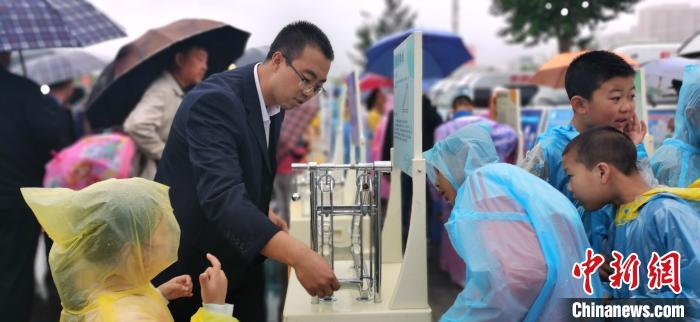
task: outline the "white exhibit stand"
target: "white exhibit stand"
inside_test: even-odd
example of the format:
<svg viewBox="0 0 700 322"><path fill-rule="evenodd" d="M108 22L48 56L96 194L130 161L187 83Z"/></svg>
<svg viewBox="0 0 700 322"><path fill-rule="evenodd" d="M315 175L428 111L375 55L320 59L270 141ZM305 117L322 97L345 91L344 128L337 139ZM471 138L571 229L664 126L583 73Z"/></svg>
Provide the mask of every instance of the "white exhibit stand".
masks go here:
<svg viewBox="0 0 700 322"><path fill-rule="evenodd" d="M640 121L644 121L647 125L649 124L648 113L647 99L646 82L646 78L645 74L644 69L639 68L635 70L635 112ZM643 143L648 154L650 156L654 153L654 140L653 136L648 133L644 138Z"/></svg>
<svg viewBox="0 0 700 322"><path fill-rule="evenodd" d="M290 276L283 314L284 322L340 322L349 321L426 322L431 320L431 312L427 298L426 208L426 180L425 161L422 157L421 126L422 34L416 31L394 50L394 123L394 148L392 152L392 164L390 196L382 233L381 298L376 301L357 301L358 293L356 289L342 289L334 293L334 300L312 304L312 298L299 283L292 268ZM310 235L308 185L300 193L301 199L291 203L291 216L290 235L307 243ZM400 176L402 171L413 177L413 195L410 227L405 252L401 251L401 214L400 201L401 193ZM348 177L338 192L343 195L346 202L354 201L346 198L354 193L355 185ZM342 245L344 233L349 235L349 230L340 219L333 239ZM352 261L335 261L335 273L340 275L351 270Z"/></svg>
<svg viewBox="0 0 700 322"><path fill-rule="evenodd" d="M524 158L524 153L522 147L524 143L521 122L521 118L520 89L514 89L498 88L494 90L493 95L495 102L494 119L500 124L506 124L515 130L517 139L516 156L516 161L519 162Z"/></svg>

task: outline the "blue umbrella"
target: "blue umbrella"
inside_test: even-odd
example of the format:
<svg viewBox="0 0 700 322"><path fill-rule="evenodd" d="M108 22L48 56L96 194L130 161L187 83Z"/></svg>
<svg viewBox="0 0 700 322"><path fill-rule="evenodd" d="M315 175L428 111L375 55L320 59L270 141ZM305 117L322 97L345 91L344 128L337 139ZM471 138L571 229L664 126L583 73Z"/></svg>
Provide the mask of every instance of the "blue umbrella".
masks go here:
<svg viewBox="0 0 700 322"><path fill-rule="evenodd" d="M0 0L0 52L31 49L65 47L82 47L126 35L122 29L89 3L83 0L62 0L58 1L46 0Z"/></svg>
<svg viewBox="0 0 700 322"><path fill-rule="evenodd" d="M393 50L412 33L415 31L421 31L423 35L423 79L438 79L446 77L455 69L473 58L460 37L450 32L425 30L423 29L411 29L401 33L386 37L378 41L366 51L367 62L365 68L365 72L371 72L391 78L393 78Z"/></svg>

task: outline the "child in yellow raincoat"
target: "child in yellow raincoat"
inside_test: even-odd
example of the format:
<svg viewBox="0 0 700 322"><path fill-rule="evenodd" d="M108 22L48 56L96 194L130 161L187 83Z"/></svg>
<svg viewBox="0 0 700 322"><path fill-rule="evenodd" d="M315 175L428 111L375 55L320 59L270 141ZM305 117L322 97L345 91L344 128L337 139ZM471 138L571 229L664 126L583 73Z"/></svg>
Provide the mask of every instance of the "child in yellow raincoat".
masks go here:
<svg viewBox="0 0 700 322"><path fill-rule="evenodd" d="M189 276L179 276L163 284L157 289L150 283L151 279L177 260L180 231L169 201L167 186L139 178L118 180L112 179L96 183L79 191L63 188L21 188L22 195L44 229L54 242L49 255L49 264L62 304L61 321L98 321L102 322L123 321L174 321L167 307L168 300L191 295L192 284ZM204 306L192 317L192 321L237 321L232 317L233 305L224 303L227 284L225 275L218 260L213 255L207 255L213 265L199 276Z"/></svg>
<svg viewBox="0 0 700 322"><path fill-rule="evenodd" d="M639 268L639 284L637 288L624 286L612 290L613 298L688 298L686 317L700 318L700 280L696 277L700 276L700 240L697 235L700 230L700 213L698 207L700 200L700 179L687 188L649 187L636 165L636 148L625 135L612 127L600 127L584 132L571 141L563 153L563 164L569 179L569 189L586 210L595 210L609 203L614 203L616 207L614 223L610 230L612 250L619 252L625 259L635 253L641 261ZM648 285L649 274L647 264L654 252L661 256L673 251L680 255L678 270L681 288L674 290L666 285L658 289Z"/></svg>

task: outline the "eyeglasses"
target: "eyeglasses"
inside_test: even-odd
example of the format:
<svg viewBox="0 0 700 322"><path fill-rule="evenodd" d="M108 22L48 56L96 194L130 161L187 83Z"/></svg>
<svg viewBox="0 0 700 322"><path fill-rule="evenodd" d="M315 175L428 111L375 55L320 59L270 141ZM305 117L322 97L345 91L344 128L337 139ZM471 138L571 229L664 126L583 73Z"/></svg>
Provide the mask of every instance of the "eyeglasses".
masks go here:
<svg viewBox="0 0 700 322"><path fill-rule="evenodd" d="M297 75L300 78L299 87L302 88L302 92L306 95L314 95L318 94L324 90L322 86L319 85L315 86L302 74L293 66L291 60L284 54L282 54L285 59L287 64Z"/></svg>

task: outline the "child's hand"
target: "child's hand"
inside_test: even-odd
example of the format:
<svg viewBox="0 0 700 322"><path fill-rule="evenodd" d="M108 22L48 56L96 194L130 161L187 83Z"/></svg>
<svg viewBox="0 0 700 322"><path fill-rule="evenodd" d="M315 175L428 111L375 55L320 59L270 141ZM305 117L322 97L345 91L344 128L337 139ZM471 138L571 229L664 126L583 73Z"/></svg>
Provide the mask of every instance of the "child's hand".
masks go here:
<svg viewBox="0 0 700 322"><path fill-rule="evenodd" d="M208 304L225 304L225 300L227 291L227 279L225 274L221 269L221 265L218 259L211 254L206 254L207 258L213 266L208 268L199 276L199 279L201 290L202 302Z"/></svg>
<svg viewBox="0 0 700 322"><path fill-rule="evenodd" d="M624 132L632 141L636 145L642 143L645 136L647 132L647 127L644 121L639 121L635 112L632 117L632 118L628 124L625 128Z"/></svg>
<svg viewBox="0 0 700 322"><path fill-rule="evenodd" d="M613 273L614 275L614 270L611 266L610 264L612 260L609 256L605 255L605 261L599 268L598 272L602 282L609 282L609 278Z"/></svg>
<svg viewBox="0 0 700 322"><path fill-rule="evenodd" d="M160 285L158 289L165 298L170 301L176 299L183 297L189 297L193 296L192 291L192 281L190 275L180 275Z"/></svg>

